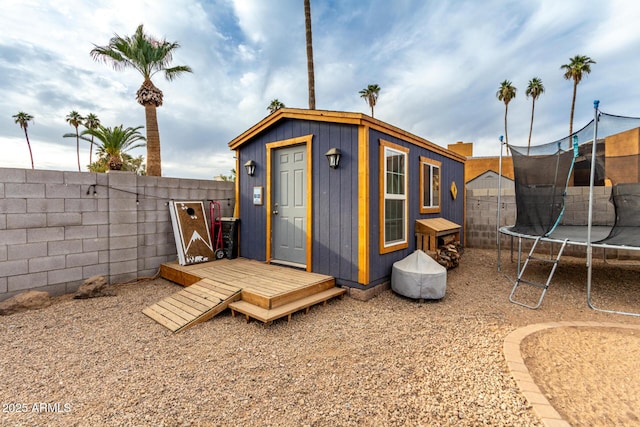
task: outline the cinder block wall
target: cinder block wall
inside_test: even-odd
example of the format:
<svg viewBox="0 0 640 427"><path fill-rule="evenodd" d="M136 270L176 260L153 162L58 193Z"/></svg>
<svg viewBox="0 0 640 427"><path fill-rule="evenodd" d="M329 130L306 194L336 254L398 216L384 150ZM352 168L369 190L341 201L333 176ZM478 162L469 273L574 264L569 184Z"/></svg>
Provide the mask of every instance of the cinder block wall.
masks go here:
<svg viewBox="0 0 640 427"><path fill-rule="evenodd" d="M53 295L74 292L83 280L94 275L104 275L112 284L156 274L161 263L177 259L177 254L168 205L169 200L203 200L208 207L208 200L221 200L222 216L232 216L234 205L234 184L230 182L156 177L143 177L127 172L92 173L13 169L0 168L0 301L28 289L46 290Z"/></svg>
<svg viewBox="0 0 640 427"><path fill-rule="evenodd" d="M497 249L497 189L467 189L466 196L466 229L465 246L470 247L490 249ZM589 187L569 187L566 194L565 211L561 220L561 224L582 225L586 227L588 223ZM610 201L611 187L594 187L593 225L613 225L615 221L615 208ZM515 189L503 189L501 194L500 213L500 227L515 224L516 216ZM614 250L606 250L607 259L640 259L640 252L636 251ZM570 246L565 249L564 254L572 256L584 257L586 253L586 248L579 246ZM509 249L511 244L510 236L501 235L501 245L503 249ZM605 253L602 249L594 248L594 257L604 258ZM532 241L523 242L523 250L529 251Z"/></svg>
<svg viewBox="0 0 640 427"><path fill-rule="evenodd" d="M581 225L588 226L589 187L572 187L567 190L565 205L565 214L561 220L561 224ZM592 220L594 225L607 225L612 226L615 222L615 208L613 204L610 200L611 192L611 187L594 187L593 191L594 201L592 213Z"/></svg>
<svg viewBox="0 0 640 427"><path fill-rule="evenodd" d="M466 225L465 246L479 248L497 248L498 193L498 189L467 189L466 194ZM515 190L511 188L509 189L502 189L500 197L500 227L515 224L516 215Z"/></svg>

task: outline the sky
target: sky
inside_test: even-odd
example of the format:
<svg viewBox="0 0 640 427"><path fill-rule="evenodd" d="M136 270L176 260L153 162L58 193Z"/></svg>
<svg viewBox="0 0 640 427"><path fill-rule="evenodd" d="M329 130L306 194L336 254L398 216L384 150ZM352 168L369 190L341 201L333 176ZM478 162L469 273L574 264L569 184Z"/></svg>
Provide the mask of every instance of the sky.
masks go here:
<svg viewBox="0 0 640 427"><path fill-rule="evenodd" d="M495 97L501 81L510 80L518 91L508 108L508 137L512 145L527 145L533 102L524 95L530 78L541 78L546 92L536 101L532 145L554 141L568 135L573 84L564 78L560 67L576 55L587 55L597 62L578 86L573 130L586 125L593 117L593 100L599 99L601 112L640 118L640 3L635 0L393 0L311 0L316 101L316 109L370 114L370 108L357 92L374 83L381 87L374 117L444 147L457 141L474 142L474 156L499 156L499 136L504 134L504 104ZM170 82L158 73L152 80L164 93L164 103L157 111L162 151L163 176L203 179L230 174L236 163L227 143L267 116L270 102L276 98L291 108L308 108L307 66L303 0L0 0L0 168L30 168L30 160L24 133L11 117L22 110L35 117L28 129L36 169L77 171L76 140L62 136L75 130L64 120L71 110L96 114L104 126L145 126L144 109L134 98L143 78L134 70L115 71L111 66L93 60L89 53L94 45L105 46L113 35L131 36L142 23L147 34L181 44L174 54L172 65L189 65L194 71ZM89 144L81 142L81 165L88 165ZM145 148L131 153L146 155Z"/></svg>

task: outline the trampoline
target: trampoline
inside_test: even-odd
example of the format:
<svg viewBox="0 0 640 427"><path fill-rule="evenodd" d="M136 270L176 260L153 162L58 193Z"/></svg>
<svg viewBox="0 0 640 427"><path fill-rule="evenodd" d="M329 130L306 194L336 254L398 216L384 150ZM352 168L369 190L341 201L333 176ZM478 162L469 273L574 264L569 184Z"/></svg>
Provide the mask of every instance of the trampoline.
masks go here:
<svg viewBox="0 0 640 427"><path fill-rule="evenodd" d="M605 312L635 316L640 314L596 307L591 300L593 248L633 251L640 251L640 118L611 115L599 111L599 101L594 101L594 119L571 136L546 144L530 147L508 146L513 158L516 207L516 220L514 225L501 227L498 208L498 269L500 269L501 247L501 235L511 237L511 249L513 254L513 239L517 239L518 272L509 300L514 303L533 309L540 306L566 246L585 247L587 272L587 304L592 309ZM530 260L548 262L551 267L546 283L529 281L525 275ZM540 289L541 293L537 304L526 304L515 296L520 285L529 285ZM541 259L535 248L543 242L554 243L557 251ZM532 244L526 259L522 264L522 244L525 240ZM501 187L498 193L498 207L500 203ZM599 188L596 195L593 188Z"/></svg>

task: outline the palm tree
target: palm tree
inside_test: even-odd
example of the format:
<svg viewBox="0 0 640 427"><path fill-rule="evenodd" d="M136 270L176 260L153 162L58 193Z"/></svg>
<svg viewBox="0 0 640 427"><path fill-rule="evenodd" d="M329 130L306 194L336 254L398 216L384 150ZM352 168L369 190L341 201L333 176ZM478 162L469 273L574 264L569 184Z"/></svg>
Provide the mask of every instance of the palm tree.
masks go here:
<svg viewBox="0 0 640 427"><path fill-rule="evenodd" d="M267 109L271 115L272 114L276 111L281 108L285 108L285 104L281 102L276 98L277 99L273 99Z"/></svg>
<svg viewBox="0 0 640 427"><path fill-rule="evenodd" d="M123 153L123 161L124 159L122 170L134 172L135 174L143 176L146 175L146 166L144 163L144 159L142 155L139 155L135 158L126 153Z"/></svg>
<svg viewBox="0 0 640 427"><path fill-rule="evenodd" d="M126 171L133 172L138 175L142 176L146 176L146 167L144 163L144 159L142 155L135 157L123 152L122 157L122 164L121 171ZM88 166L88 169L92 172L106 173L110 168L109 161L106 156L105 158L99 158L93 163Z"/></svg>
<svg viewBox="0 0 640 427"><path fill-rule="evenodd" d="M571 137L573 133L573 123L577 86L585 75L591 72L590 64L597 64L590 57L582 55L577 55L570 59L570 62L561 66L560 68L565 71L564 76L565 80L573 80L573 92L571 108L569 134L569 149L571 146Z"/></svg>
<svg viewBox="0 0 640 427"><path fill-rule="evenodd" d="M100 124L100 119L94 113L90 113L87 117L85 117L83 125L88 129L96 129ZM92 135L91 137L90 153L89 160L89 164L93 163L92 162L92 157L94 141L94 137Z"/></svg>
<svg viewBox="0 0 640 427"><path fill-rule="evenodd" d="M66 120L69 124L75 128L75 133L77 145L77 151L78 171L81 171L80 161L79 144L79 138L78 127L84 119L77 111L74 110L66 116Z"/></svg>
<svg viewBox="0 0 640 427"><path fill-rule="evenodd" d="M184 73L192 72L191 68L185 65L168 67L172 60L173 52L180 47L179 43L156 39L143 31L143 25L139 25L133 36L120 37L116 33L106 46L95 46L90 53L94 60L101 60L112 65L117 70L132 68L140 72L144 80L137 92L137 100L145 109L145 113L147 133L147 173L151 176L161 176L161 165L160 142L156 112L156 108L163 104L163 93L151 82L151 77L158 72L163 72L166 79L170 81Z"/></svg>
<svg viewBox="0 0 640 427"><path fill-rule="evenodd" d="M220 174L218 178L222 181L225 182L235 182L236 178L236 173L235 168L234 168L230 170L231 174L227 176L227 175Z"/></svg>
<svg viewBox="0 0 640 427"><path fill-rule="evenodd" d="M122 170L127 161L131 162L134 158L130 156L127 152L136 148L145 147L144 143L138 141L145 141L145 137L138 131L144 127L140 126L133 128L129 127L125 129L120 125L113 128L99 125L93 129L85 129L82 133L83 139L88 140L87 135L94 137L98 140L97 147L98 160L90 166L90 170L97 171L101 167L111 170Z"/></svg>
<svg viewBox="0 0 640 427"><path fill-rule="evenodd" d="M543 93L545 89L541 79L537 77L535 77L530 80L526 90L526 98L532 97L532 108L530 128L528 143L528 148L527 155L529 152L531 142L532 130L534 118L535 102L538 97Z"/></svg>
<svg viewBox="0 0 640 427"><path fill-rule="evenodd" d="M508 105L511 100L516 97L516 93L517 89L513 86L511 81L505 80L500 84L499 90L495 93L499 101L503 101L505 105L504 125L505 127L505 141L508 147L507 119L508 109Z"/></svg>
<svg viewBox="0 0 640 427"><path fill-rule="evenodd" d="M15 123L19 124L20 128L24 129L25 136L28 146L32 167L34 169L33 157L27 130L29 121L33 121L34 117L27 113L21 111L15 115L11 116L14 118Z"/></svg>
<svg viewBox="0 0 640 427"><path fill-rule="evenodd" d="M311 17L310 4L310 0L304 0L305 22L306 43L308 78L309 105L309 109L315 110L315 88L314 65L313 59L312 36Z"/></svg>
<svg viewBox="0 0 640 427"><path fill-rule="evenodd" d="M381 89L377 84L369 85L364 89L358 92L362 99L363 97L371 109L371 113L372 119L374 116L374 108L377 102L378 97Z"/></svg>

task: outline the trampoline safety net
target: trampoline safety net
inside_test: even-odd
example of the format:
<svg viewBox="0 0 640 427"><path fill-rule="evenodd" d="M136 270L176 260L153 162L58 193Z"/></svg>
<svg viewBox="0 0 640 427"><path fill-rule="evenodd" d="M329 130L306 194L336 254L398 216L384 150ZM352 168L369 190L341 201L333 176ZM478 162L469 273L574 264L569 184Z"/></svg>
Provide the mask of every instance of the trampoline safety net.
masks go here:
<svg viewBox="0 0 640 427"><path fill-rule="evenodd" d="M615 209L615 222L608 236L597 242L625 246L640 246L640 118L624 117L607 114L596 110L597 118L575 133L577 139L568 137L546 144L528 147L509 145L513 159L516 201L516 222L511 230L518 233L536 236L549 236L562 219L563 225L587 225L570 223L574 215L565 215L567 186L590 186L590 170L594 167L594 186L608 185L611 189L611 201ZM586 211L589 206L581 206Z"/></svg>

